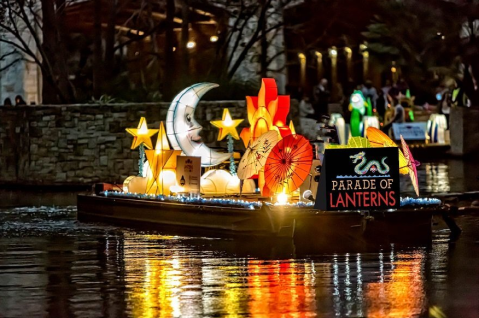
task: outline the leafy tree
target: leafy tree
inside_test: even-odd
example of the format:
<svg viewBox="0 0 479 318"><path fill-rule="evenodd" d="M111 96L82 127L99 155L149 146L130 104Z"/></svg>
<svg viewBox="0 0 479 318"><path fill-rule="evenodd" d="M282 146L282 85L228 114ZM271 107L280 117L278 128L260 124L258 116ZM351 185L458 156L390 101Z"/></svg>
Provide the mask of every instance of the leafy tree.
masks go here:
<svg viewBox="0 0 479 318"><path fill-rule="evenodd" d="M479 74L479 52L477 40L477 30L467 33L463 30L474 30L473 26L478 20L478 3L474 1L418 0L381 0L379 12L363 34L368 40L368 48L379 61L390 64L393 60L401 67L402 75L415 87L424 89L431 86L438 76L450 76L462 80L467 93L474 105L479 105L479 93L475 80Z"/></svg>

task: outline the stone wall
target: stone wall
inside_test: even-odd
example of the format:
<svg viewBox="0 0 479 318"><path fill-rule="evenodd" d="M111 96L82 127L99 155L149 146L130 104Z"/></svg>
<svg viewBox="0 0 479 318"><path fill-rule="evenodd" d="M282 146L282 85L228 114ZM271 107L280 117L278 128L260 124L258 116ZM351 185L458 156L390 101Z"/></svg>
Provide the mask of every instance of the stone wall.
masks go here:
<svg viewBox="0 0 479 318"><path fill-rule="evenodd" d="M450 117L449 119L450 133L451 153L460 156L474 154L479 154L479 108L468 108L456 107L451 109Z"/></svg>
<svg viewBox="0 0 479 318"><path fill-rule="evenodd" d="M79 105L57 106L44 106L0 107L0 184L39 185L85 185L100 181L105 182L122 182L128 175L137 175L138 163L138 150L130 150L132 138L124 128L137 127L140 117L146 117L149 128L158 128L160 120L165 120L169 103L148 104ZM211 147L226 148L226 142L216 142L218 130L207 121L221 118L223 108L229 108L233 118L246 118L244 101L228 101L208 102L200 102L196 110L195 117L204 128L201 134L206 143ZM244 149L241 141L236 141L235 150ZM248 124L246 119L238 128L238 132ZM291 114L294 118L296 112L292 110Z"/></svg>

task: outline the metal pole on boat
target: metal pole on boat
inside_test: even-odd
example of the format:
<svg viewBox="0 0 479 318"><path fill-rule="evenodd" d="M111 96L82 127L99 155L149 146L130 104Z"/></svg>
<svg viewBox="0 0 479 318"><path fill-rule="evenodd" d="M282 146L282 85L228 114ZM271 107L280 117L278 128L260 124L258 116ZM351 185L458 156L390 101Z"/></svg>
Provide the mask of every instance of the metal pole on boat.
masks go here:
<svg viewBox="0 0 479 318"><path fill-rule="evenodd" d="M138 167L139 165L139 171L138 176L143 177L143 167L144 163L145 149L143 142L139 147L139 162Z"/></svg>

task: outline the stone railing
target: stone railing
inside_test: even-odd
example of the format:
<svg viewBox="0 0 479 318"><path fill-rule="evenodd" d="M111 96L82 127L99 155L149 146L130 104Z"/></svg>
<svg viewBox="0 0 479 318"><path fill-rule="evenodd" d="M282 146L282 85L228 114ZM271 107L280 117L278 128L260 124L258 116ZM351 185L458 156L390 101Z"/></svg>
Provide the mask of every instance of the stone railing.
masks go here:
<svg viewBox="0 0 479 318"><path fill-rule="evenodd" d="M124 128L137 127L140 117L146 117L149 128L157 128L160 121L165 121L169 103L144 103L140 104L82 105L0 107L0 184L37 185L85 185L97 182L121 182L130 175L136 175L138 167L138 150L130 150L132 138ZM217 101L213 102L203 101L196 107L195 118L204 127L201 136L210 147L226 148L226 141L216 142L218 129L209 124L209 120L221 119L223 108L229 108L233 118L246 118L245 101ZM297 115L296 107L297 103L292 103L291 119ZM235 144L235 150L244 150L242 142L238 140ZM249 124L246 119L238 128L238 132Z"/></svg>

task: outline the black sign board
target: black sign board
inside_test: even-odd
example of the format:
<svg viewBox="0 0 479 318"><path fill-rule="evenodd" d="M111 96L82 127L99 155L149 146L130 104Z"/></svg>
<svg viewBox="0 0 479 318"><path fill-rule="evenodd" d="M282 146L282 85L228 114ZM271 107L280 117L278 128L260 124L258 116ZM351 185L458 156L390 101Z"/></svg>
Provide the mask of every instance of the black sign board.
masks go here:
<svg viewBox="0 0 479 318"><path fill-rule="evenodd" d="M367 210L397 208L400 204L399 165L398 148L357 148L335 149L326 149L325 152L315 204L315 209L328 210Z"/></svg>

